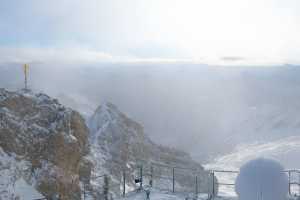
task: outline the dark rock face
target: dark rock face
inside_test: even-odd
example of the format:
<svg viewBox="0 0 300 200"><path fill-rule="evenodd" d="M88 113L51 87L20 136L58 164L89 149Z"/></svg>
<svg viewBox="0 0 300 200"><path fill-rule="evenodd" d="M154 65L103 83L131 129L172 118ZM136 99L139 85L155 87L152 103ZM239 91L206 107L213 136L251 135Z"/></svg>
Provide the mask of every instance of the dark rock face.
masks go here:
<svg viewBox="0 0 300 200"><path fill-rule="evenodd" d="M84 161L84 157L88 152L88 130L83 119L81 118L80 114L59 104L56 100L49 97L43 94L34 94L28 91L12 92L0 89L0 147L8 154L16 154L21 158L29 161L32 174L30 179L35 179L36 183L35 187L46 197L51 199L58 195L62 199L80 199L80 193L79 180L83 177L80 177L80 170L88 163ZM88 177L88 171L83 174Z"/></svg>

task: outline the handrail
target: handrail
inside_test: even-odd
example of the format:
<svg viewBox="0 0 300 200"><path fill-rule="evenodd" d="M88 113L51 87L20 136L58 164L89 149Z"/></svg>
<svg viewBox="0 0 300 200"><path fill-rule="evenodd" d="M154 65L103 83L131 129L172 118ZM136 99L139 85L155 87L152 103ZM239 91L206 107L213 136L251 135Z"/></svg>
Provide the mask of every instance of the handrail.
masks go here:
<svg viewBox="0 0 300 200"><path fill-rule="evenodd" d="M172 191L175 193L176 189L174 189L175 184L174 179L176 176L175 169L191 170L195 172L196 171L197 172L197 169L196 169L185 167L174 166L157 163L152 162L150 166L159 166L169 168L169 169L173 169L172 175L168 176L164 173L157 175L156 173L152 174L153 170L151 173L147 172L143 174L144 178L146 176L150 176L151 180L156 178L160 179L173 180L173 183L169 183L173 185ZM291 187L291 185L296 185L300 187L300 181L298 182L292 178L291 177L300 175L300 169L286 169L286 170L281 171L285 173L289 173L289 187ZM205 170L208 171L212 174L215 175L215 173L226 173L237 174L240 172L236 170L230 170L210 169ZM227 183L225 182L227 181L221 182L214 182L214 177L212 183L213 187L212 185L213 189L215 184L216 184L220 186L233 186L236 184L231 182ZM111 175L103 174L99 174L101 175L93 176L89 179L94 180L100 178L102 178L106 176L110 176ZM91 194L92 192L84 188L83 190L85 194ZM117 183L115 184L111 184L110 186L114 188L119 186L121 185ZM36 199L32 199L35 200L45 200L48 198L38 198ZM196 182L195 180L196 188L198 188L197 183L197 177L196 178ZM198 173L193 174L197 176ZM124 196L126 194L124 193L123 193ZM125 180L124 178L124 182L125 184ZM124 191L125 192L125 188Z"/></svg>
<svg viewBox="0 0 300 200"><path fill-rule="evenodd" d="M229 170L211 170L212 172L221 173L239 173L239 171Z"/></svg>

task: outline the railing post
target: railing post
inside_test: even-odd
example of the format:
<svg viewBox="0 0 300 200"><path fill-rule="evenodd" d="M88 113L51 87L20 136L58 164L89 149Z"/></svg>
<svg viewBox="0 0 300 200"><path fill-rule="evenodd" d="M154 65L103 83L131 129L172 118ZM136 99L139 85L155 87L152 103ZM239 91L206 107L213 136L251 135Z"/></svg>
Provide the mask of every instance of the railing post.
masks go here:
<svg viewBox="0 0 300 200"><path fill-rule="evenodd" d="M211 175L212 173L212 196L214 199L215 193L215 178L214 171L212 171Z"/></svg>
<svg viewBox="0 0 300 200"><path fill-rule="evenodd" d="M86 198L86 183L83 183L83 199L85 200Z"/></svg>
<svg viewBox="0 0 300 200"><path fill-rule="evenodd" d="M175 169L173 166L172 171L172 192L175 193Z"/></svg>
<svg viewBox="0 0 300 200"><path fill-rule="evenodd" d="M299 188L298 194L300 197L300 174L298 170L298 190Z"/></svg>
<svg viewBox="0 0 300 200"><path fill-rule="evenodd" d="M152 188L153 184L153 167L151 164L150 171L150 185Z"/></svg>
<svg viewBox="0 0 300 200"><path fill-rule="evenodd" d="M143 165L141 165L140 170L140 189L142 189L143 185Z"/></svg>
<svg viewBox="0 0 300 200"><path fill-rule="evenodd" d="M123 173L123 197L125 197L126 189L126 173L124 168Z"/></svg>
<svg viewBox="0 0 300 200"><path fill-rule="evenodd" d="M290 196L291 194L291 172L289 169L288 174L288 188L289 186L288 190Z"/></svg>
<svg viewBox="0 0 300 200"><path fill-rule="evenodd" d="M195 190L196 198L198 197L198 177L196 174L195 181L195 188L196 186Z"/></svg>
<svg viewBox="0 0 300 200"><path fill-rule="evenodd" d="M104 200L108 200L109 199L108 194L109 196L109 191L110 187L109 189L110 186L108 174L107 176L105 173L104 178L104 186L103 190Z"/></svg>

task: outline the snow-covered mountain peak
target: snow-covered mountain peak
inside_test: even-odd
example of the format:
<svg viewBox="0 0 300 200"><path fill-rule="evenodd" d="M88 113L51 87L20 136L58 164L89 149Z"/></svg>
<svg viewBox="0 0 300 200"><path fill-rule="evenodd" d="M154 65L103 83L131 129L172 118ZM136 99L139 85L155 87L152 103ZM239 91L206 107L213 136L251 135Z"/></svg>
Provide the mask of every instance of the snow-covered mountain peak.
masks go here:
<svg viewBox="0 0 300 200"><path fill-rule="evenodd" d="M127 134L135 135L142 132L143 127L141 125L134 121L129 118L123 113L113 104L109 102L105 102L97 108L93 115L89 118L88 123L90 130L91 133L93 137L97 137L105 132L110 132L110 134L117 134L120 136L124 134L129 135ZM115 130L118 129L118 131L113 131L111 130ZM125 132L123 131L126 130Z"/></svg>
<svg viewBox="0 0 300 200"><path fill-rule="evenodd" d="M154 163L164 166L167 165L172 166L185 167L199 170L199 174L202 178L203 187L206 188L205 184L209 181L209 175L200 164L192 160L190 156L187 153L183 152L156 144L144 133L143 126L123 113L112 103L104 103L96 109L95 113L89 118L88 123L90 131L91 152L90 157L95 167L92 173L94 177L104 173L110 172L114 181L120 180L122 176L121 172L125 169L127 174L127 184L133 188L137 186L133 184L138 169L137 167L142 162L145 167L149 166ZM194 180L192 174L186 173L180 181L179 179L177 184L182 185L187 184L186 187L192 187L192 183L185 183L185 180ZM154 169L163 172L159 167ZM162 181L158 183L163 185ZM155 180L159 181L163 180Z"/></svg>
<svg viewBox="0 0 300 200"><path fill-rule="evenodd" d="M99 131L103 126L107 126L107 124L116 121L120 114L120 111L112 104L113 103L105 102L97 108L93 115L92 115L88 121L89 126L92 133L95 133Z"/></svg>
<svg viewBox="0 0 300 200"><path fill-rule="evenodd" d="M97 108L95 112L95 115L98 116L97 120L107 120L112 121L117 119L121 114L121 113L115 105L109 102L105 102Z"/></svg>
<svg viewBox="0 0 300 200"><path fill-rule="evenodd" d="M21 90L16 92L0 89L0 192L0 199L8 199L1 195L19 195L19 190L25 187L35 195L40 195L49 199L59 198L63 200L80 199L83 181L88 187L89 193L97 199L101 196L100 190L103 184L103 179L89 179L104 174L111 176L111 185L118 185L122 177L122 171L126 171L126 183L128 187L133 189L137 187L134 181L138 170L137 166L142 162L145 167L151 164L176 166L197 169L204 189L210 179L209 173L199 164L191 159L189 155L183 152L156 144L144 133L143 126L128 117L113 104L107 102L98 107L88 121L90 135L85 121L78 112L65 107L56 100L44 94ZM192 172L176 179L176 184L188 188L194 188L194 178ZM155 180L158 185L165 185L164 180ZM163 169L157 167L156 172L163 173ZM112 191L118 195L119 187ZM20 199L30 199L22 194ZM15 185L20 186L15 189Z"/></svg>

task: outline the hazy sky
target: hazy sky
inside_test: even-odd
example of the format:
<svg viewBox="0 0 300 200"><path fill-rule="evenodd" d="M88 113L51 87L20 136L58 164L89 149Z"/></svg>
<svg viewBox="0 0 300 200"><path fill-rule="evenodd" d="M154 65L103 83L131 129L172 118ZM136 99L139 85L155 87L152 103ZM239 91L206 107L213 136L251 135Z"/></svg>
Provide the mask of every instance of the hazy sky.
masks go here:
<svg viewBox="0 0 300 200"><path fill-rule="evenodd" d="M168 145L184 150L192 154L199 161L219 153L225 153L232 150L237 144L253 142L270 141L300 134L300 120L299 116L300 106L300 66L265 67L216 67L204 65L174 64L131 64L73 65L35 64L30 66L29 87L36 92L41 91L51 96L59 99L61 103L81 112L85 117L89 117L99 105L107 101L113 103L123 112L131 118L143 125L146 134L159 144ZM14 90L22 88L24 83L23 72L20 64L0 64L0 88Z"/></svg>
<svg viewBox="0 0 300 200"><path fill-rule="evenodd" d="M35 61L81 61L85 62L112 61L189 61L212 64L263 64L300 63L300 25L300 0L156 0L47 0L28 0L24 1L12 0L0 0L0 61L5 62L16 61L20 62Z"/></svg>

